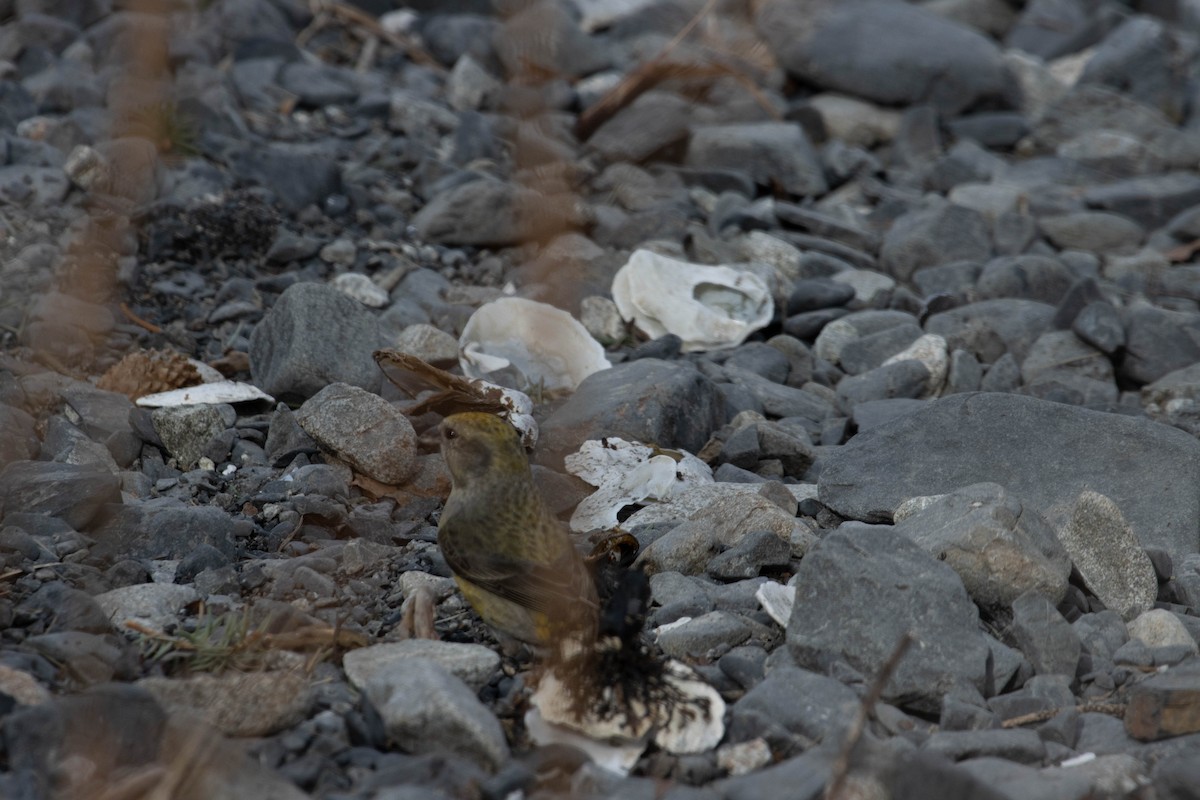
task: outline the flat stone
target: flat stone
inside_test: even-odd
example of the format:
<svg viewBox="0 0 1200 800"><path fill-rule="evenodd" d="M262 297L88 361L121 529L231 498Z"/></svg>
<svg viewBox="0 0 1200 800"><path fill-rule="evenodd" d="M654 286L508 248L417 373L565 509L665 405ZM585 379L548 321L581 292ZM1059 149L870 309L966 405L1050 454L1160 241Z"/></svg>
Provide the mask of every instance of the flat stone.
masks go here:
<svg viewBox="0 0 1200 800"><path fill-rule="evenodd" d="M343 657L343 667L351 684L362 690L379 674L390 669L396 664L401 669L406 659L423 658L437 662L477 692L487 685L500 665L499 655L492 649L476 644L418 639L410 639L398 642L386 642L352 650Z"/></svg>
<svg viewBox="0 0 1200 800"><path fill-rule="evenodd" d="M843 517L888 522L897 506L909 497L944 493L977 482L996 482L1042 513L1054 525L1069 515L1080 492L1090 489L1114 499L1144 546L1158 546L1173 554L1195 553L1200 545L1200 501L1193 488L1200 483L1200 443L1185 433L1148 420L1088 410L1015 395L980 393L956 395L932 401L925 408L859 435L825 457L818 483L820 500ZM1124 465L1114 472L1112 464Z"/></svg>
<svg viewBox="0 0 1200 800"><path fill-rule="evenodd" d="M127 623L132 621L162 632L179 623L182 609L199 598L195 589L185 585L146 583L117 588L96 596L95 600L116 629L123 631L129 630Z"/></svg>
<svg viewBox="0 0 1200 800"><path fill-rule="evenodd" d="M301 671L281 671L243 672L231 671L216 675L202 674L172 678L150 677L139 680L134 685L149 692L167 712L188 712L229 736L240 737L263 737L288 729L306 718L313 700L310 678Z"/></svg>
<svg viewBox="0 0 1200 800"><path fill-rule="evenodd" d="M89 466L48 462L19 460L10 462L0 473L0 519L5 514L17 512L37 513L61 519L76 530L86 530L107 504L120 504L120 480L115 474Z"/></svg>
<svg viewBox="0 0 1200 800"><path fill-rule="evenodd" d="M756 16L756 27L770 45L782 67L804 83L891 105L926 103L951 116L984 98L1004 94L1005 72L999 49L989 38L922 7L872 0L844 3L823 3L815 7L797 0L778 0L764 4Z"/></svg>

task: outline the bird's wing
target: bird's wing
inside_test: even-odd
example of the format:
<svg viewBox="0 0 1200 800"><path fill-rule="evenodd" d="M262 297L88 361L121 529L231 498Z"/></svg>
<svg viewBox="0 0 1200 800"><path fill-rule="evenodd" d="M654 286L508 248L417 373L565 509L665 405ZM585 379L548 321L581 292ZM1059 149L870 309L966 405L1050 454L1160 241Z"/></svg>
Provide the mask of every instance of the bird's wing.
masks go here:
<svg viewBox="0 0 1200 800"><path fill-rule="evenodd" d="M549 565L495 553L482 553L460 547L454 536L439 536L439 545L448 564L457 576L484 590L525 607L553 616L564 612L565 604L592 602L586 583L591 580L581 559L568 552Z"/></svg>

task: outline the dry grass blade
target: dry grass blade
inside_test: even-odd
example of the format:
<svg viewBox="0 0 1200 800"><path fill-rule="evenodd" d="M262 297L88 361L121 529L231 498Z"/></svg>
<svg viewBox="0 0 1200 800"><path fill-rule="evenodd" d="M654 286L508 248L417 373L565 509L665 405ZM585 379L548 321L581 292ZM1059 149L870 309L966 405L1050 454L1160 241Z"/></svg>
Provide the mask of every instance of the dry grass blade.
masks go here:
<svg viewBox="0 0 1200 800"><path fill-rule="evenodd" d="M889 680L913 642L913 637L909 632L901 637L890 656L882 666L861 702L857 712L847 732L845 741L832 768L830 778L823 796L825 800L837 800L841 795L849 774L853 752L864 732L866 723L874 707L880 700Z"/></svg>

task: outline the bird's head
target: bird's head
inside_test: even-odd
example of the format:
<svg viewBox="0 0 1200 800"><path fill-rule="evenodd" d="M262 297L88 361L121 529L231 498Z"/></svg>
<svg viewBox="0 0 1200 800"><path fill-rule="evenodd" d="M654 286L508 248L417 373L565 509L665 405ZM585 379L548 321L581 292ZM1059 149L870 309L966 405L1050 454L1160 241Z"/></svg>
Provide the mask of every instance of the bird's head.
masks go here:
<svg viewBox="0 0 1200 800"><path fill-rule="evenodd" d="M502 478L526 473L530 468L518 433L509 423L494 415L478 412L468 412L447 416L440 425L441 451L449 469L455 488L463 488L485 477Z"/></svg>

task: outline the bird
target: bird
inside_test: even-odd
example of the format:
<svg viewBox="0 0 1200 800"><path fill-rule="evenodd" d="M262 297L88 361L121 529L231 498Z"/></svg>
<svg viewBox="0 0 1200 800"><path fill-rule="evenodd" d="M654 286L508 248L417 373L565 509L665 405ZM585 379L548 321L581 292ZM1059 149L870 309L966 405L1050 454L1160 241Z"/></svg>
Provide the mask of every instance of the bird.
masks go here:
<svg viewBox="0 0 1200 800"><path fill-rule="evenodd" d="M451 490L439 520L437 542L460 590L484 622L496 630L546 653L553 664L580 661L592 648L597 633L599 609L595 584L585 561L538 493L519 433L507 421L484 412L466 412L447 416L440 425L441 450L451 476Z"/></svg>

